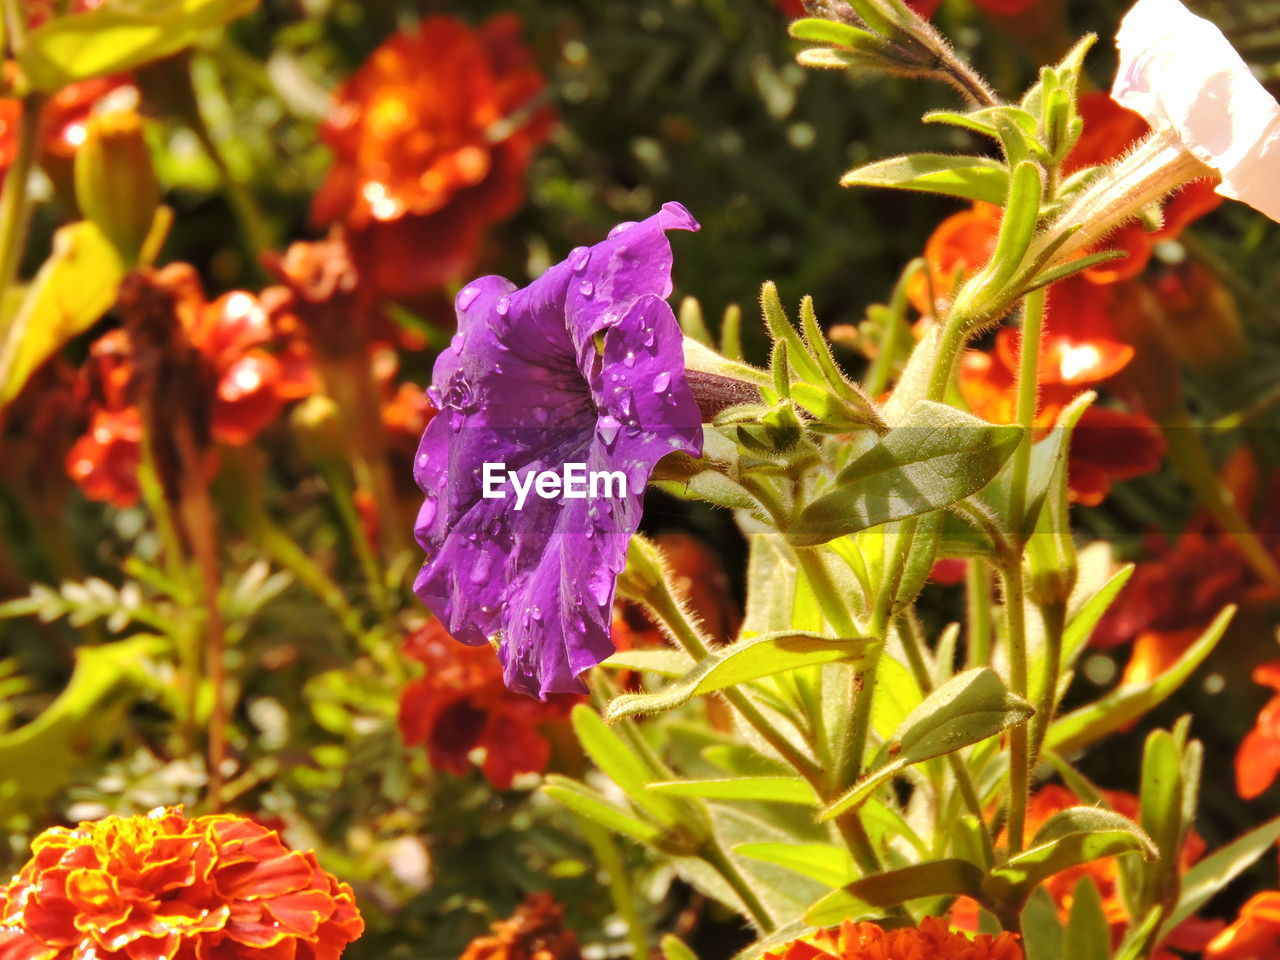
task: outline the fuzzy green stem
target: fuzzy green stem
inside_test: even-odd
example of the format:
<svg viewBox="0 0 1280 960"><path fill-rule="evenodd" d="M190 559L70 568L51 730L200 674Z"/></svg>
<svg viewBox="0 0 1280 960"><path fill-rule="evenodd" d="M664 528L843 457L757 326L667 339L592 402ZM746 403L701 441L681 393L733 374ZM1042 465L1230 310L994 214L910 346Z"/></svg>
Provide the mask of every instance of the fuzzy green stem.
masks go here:
<svg viewBox="0 0 1280 960"><path fill-rule="evenodd" d="M703 854L703 859L715 869L739 898L761 932L768 933L775 929L776 925L768 911L759 899L730 857L717 842L713 842Z"/></svg>
<svg viewBox="0 0 1280 960"><path fill-rule="evenodd" d="M1056 710L1058 701L1058 687L1060 680L1063 639L1066 625L1066 605L1061 602L1040 605L1040 613L1044 629L1044 657L1045 667L1043 684L1036 701L1036 713L1032 719L1029 765L1034 767Z"/></svg>
<svg viewBox="0 0 1280 960"><path fill-rule="evenodd" d="M1012 692L1025 699L1028 693L1028 675L1026 649L1025 589L1021 557L1012 560L1002 572L1009 664L1009 684ZM1009 732L1009 744L1010 748L1008 842L1010 854L1016 854L1023 849L1025 820L1030 788L1030 753L1027 727L1025 723L1012 727Z"/></svg>
<svg viewBox="0 0 1280 960"><path fill-rule="evenodd" d="M968 665L972 667L991 665L992 657L992 604L990 579L985 560L974 558L966 562L965 594Z"/></svg>
<svg viewBox="0 0 1280 960"><path fill-rule="evenodd" d="M579 831L590 846L598 864L608 877L608 889L614 909L627 927L627 938L630 944L634 960L649 960L650 954L649 943L637 907L639 898L631 886L620 850L607 830L586 818L575 817Z"/></svg>
<svg viewBox="0 0 1280 960"><path fill-rule="evenodd" d="M332 498L340 519L351 541L374 604L385 619L390 616L390 608L381 567L354 502L354 492L352 486L342 474L343 466L337 465L331 468L322 469L321 473L332 494Z"/></svg>

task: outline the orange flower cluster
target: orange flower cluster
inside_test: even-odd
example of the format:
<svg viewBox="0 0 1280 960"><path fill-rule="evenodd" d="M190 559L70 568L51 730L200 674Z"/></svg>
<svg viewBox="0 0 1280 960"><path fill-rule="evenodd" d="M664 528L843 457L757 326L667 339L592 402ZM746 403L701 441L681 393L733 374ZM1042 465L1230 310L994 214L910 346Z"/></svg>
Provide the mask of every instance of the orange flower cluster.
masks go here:
<svg viewBox="0 0 1280 960"><path fill-rule="evenodd" d="M194 267L176 263L154 274L155 281L174 295L178 320L190 345L203 357L215 389L209 399L213 439L231 445L246 445L279 416L287 402L307 395L316 389L309 367L292 361L292 344L282 344L268 311L257 297L240 290L207 302ZM67 471L90 498L123 507L135 504L140 496L136 473L141 456L142 418L132 386L134 376L133 349L127 332L115 329L93 343L84 377L91 419L87 432L76 441L66 458ZM284 346L284 350L270 353L265 346Z"/></svg>
<svg viewBox="0 0 1280 960"><path fill-rule="evenodd" d="M485 753L479 767L495 789L508 790L517 774L545 772L550 757L551 743L537 728L566 720L572 706L584 699L576 695L551 695L545 703L506 688L500 663L488 646L470 647L452 640L440 622L433 620L409 634L404 643L405 654L426 667L426 675L405 687L400 700L399 725L405 745L425 745L432 768L463 776L472 767L471 753L479 748Z"/></svg>
<svg viewBox="0 0 1280 960"><path fill-rule="evenodd" d="M476 938L465 949L459 960L579 960L581 953L576 935L564 927L564 907L555 902L550 894L544 892L529 895L509 919L492 924L491 934Z"/></svg>
<svg viewBox="0 0 1280 960"><path fill-rule="evenodd" d="M345 223L360 274L381 293L394 298L413 298L467 274L474 266L485 230L515 213L525 197L524 177L534 149L549 137L555 115L540 102L546 83L519 37L520 20L502 14L476 30L449 16L427 17L411 32L397 34L385 42L335 94L335 108L320 133L335 155L335 164L313 202L313 219L319 224Z"/></svg>
<svg viewBox="0 0 1280 960"><path fill-rule="evenodd" d="M1007 932L995 937L983 934L971 937L963 932L953 931L942 918L926 917L919 926L886 931L874 923L846 921L837 929L822 931L793 941L780 949L766 952L765 960L1023 960L1023 951L1016 936Z"/></svg>
<svg viewBox="0 0 1280 960"><path fill-rule="evenodd" d="M277 833L247 818L225 815L188 818L176 807L129 818L111 817L72 829L52 828L33 841L33 857L7 886L0 888L0 960L215 960L339 960L347 945L359 938L365 928L350 887L320 868L313 853L286 849Z"/></svg>

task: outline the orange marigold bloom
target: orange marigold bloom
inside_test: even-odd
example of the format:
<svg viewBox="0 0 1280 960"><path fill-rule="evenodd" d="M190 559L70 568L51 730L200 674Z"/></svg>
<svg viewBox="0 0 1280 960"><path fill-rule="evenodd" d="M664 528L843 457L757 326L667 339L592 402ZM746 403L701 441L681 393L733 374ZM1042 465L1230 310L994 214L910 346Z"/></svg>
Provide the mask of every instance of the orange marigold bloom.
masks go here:
<svg viewBox="0 0 1280 960"><path fill-rule="evenodd" d="M486 228L511 216L525 202L524 176L534 149L548 138L555 117L549 108L538 104L546 83L519 37L520 21L512 15L500 15L476 30L449 16L428 17L413 31L393 36L337 91L334 108L320 134L335 154L335 164L314 200L312 214L317 224L344 222L351 231L351 244L362 276L384 295L404 298L417 296L468 273L475 263Z"/></svg>
<svg viewBox="0 0 1280 960"><path fill-rule="evenodd" d="M76 829L51 828L33 841L31 859L0 893L0 960L238 960L336 960L365 929L351 889L320 867L313 852L294 852L285 847L277 832L235 814L187 818L180 808L159 809L145 815L80 823Z"/></svg>
<svg viewBox="0 0 1280 960"><path fill-rule="evenodd" d="M156 281L174 294L177 319L189 344L201 355L214 385L209 401L213 439L231 446L248 444L278 417L286 403L314 391L314 377L307 377L292 356L292 343L276 354L264 347L280 344L268 312L257 297L242 291L228 293L211 302L207 301L194 267L179 262L156 273ZM88 431L76 441L66 460L67 470L89 498L125 507L139 502L136 471L141 458L141 419L132 383L134 374L133 349L128 333L115 329L94 342L84 376L91 419Z"/></svg>
<svg viewBox="0 0 1280 960"><path fill-rule="evenodd" d="M1255 726L1242 741L1236 757L1236 777L1238 794L1245 799L1254 799L1266 791L1280 774L1280 660L1257 667L1252 674L1254 682L1272 689L1277 692L1258 714Z"/></svg>
<svg viewBox="0 0 1280 960"><path fill-rule="evenodd" d="M1242 908L1238 919L1209 943L1203 955L1204 960L1271 960L1280 955L1280 892L1268 891L1254 896Z"/></svg>
<svg viewBox="0 0 1280 960"><path fill-rule="evenodd" d="M488 646L471 647L454 641L440 622L434 619L405 637L404 654L426 666L426 675L405 687L400 700L399 725L405 745L425 744L432 768L463 776L472 767L471 753L478 749L485 751L480 770L496 789L509 789L518 774L545 772L551 753L551 744L537 727L565 720L572 706L584 699L577 695L551 695L545 703L506 688L499 660Z"/></svg>
<svg viewBox="0 0 1280 960"><path fill-rule="evenodd" d="M972 936L952 930L943 918L927 917L917 926L886 931L877 924L847 920L838 928L819 932L793 941L784 947L765 953L766 960L1023 960L1023 951L1015 934L1003 933L995 937L985 934Z"/></svg>
<svg viewBox="0 0 1280 960"><path fill-rule="evenodd" d="M491 924L491 934L477 938L468 945L461 956L461 960L580 960L581 953L576 935L564 927L564 908L554 900L550 894L544 892L529 895L516 910L511 918Z"/></svg>

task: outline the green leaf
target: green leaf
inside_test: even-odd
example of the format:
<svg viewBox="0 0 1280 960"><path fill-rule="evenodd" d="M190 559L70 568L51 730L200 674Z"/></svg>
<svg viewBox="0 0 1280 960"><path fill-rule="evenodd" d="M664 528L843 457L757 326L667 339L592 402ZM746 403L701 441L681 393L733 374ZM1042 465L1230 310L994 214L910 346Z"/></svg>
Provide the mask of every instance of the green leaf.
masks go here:
<svg viewBox="0 0 1280 960"><path fill-rule="evenodd" d="M552 774L547 776L541 789L544 794L572 811L609 829L650 846L655 846L663 835L660 828L629 813L612 804L602 795L581 783L562 776Z"/></svg>
<svg viewBox="0 0 1280 960"><path fill-rule="evenodd" d="M30 376L71 338L86 330L113 305L125 270L118 251L94 223L83 221L60 228L54 235L52 252L30 285L0 344L0 410L15 399Z"/></svg>
<svg viewBox="0 0 1280 960"><path fill-rule="evenodd" d="M612 722L625 717L674 709L692 698L754 680L813 665L858 661L875 641L864 638L835 639L815 634L781 631L737 642L714 652L698 664L683 678L655 693L626 694L614 699L606 710L605 719Z"/></svg>
<svg viewBox="0 0 1280 960"><path fill-rule="evenodd" d="M804 918L807 924L817 927L835 926L846 919L869 919L883 916L886 909L918 898L957 895L982 898L982 871L974 864L958 859L944 859L867 876L825 896L807 911Z"/></svg>
<svg viewBox="0 0 1280 960"><path fill-rule="evenodd" d="M908 766L951 753L994 736L1011 726L1024 722L1035 712L1032 706L1008 690L994 669L983 667L964 672L934 690L905 720L891 741L879 765L867 773L846 793L822 811L819 820L830 819L865 802L882 784Z"/></svg>
<svg viewBox="0 0 1280 960"><path fill-rule="evenodd" d="M1150 733L1145 741L1141 775L1140 805L1140 822L1152 837L1160 853L1160 859L1143 872L1137 899L1139 914L1154 905L1172 906L1176 902L1179 879L1179 858L1188 825L1183 820L1184 803L1182 774L1184 745L1181 738L1165 730L1155 730Z"/></svg>
<svg viewBox="0 0 1280 960"><path fill-rule="evenodd" d="M847 849L826 844L747 843L736 846L734 852L744 857L778 865L794 871L831 887L840 887L855 880L859 873L851 855Z"/></svg>
<svg viewBox="0 0 1280 960"><path fill-rule="evenodd" d="M700 960L688 945L674 935L667 933L660 940L660 953L664 960Z"/></svg>
<svg viewBox="0 0 1280 960"><path fill-rule="evenodd" d="M1104 910L1101 896L1093 880L1087 875L1081 877L1075 888L1065 935L1065 948L1063 956L1078 960L1110 960L1111 929Z"/></svg>
<svg viewBox="0 0 1280 960"><path fill-rule="evenodd" d="M0 812L11 805L43 801L63 787L69 780L79 757L101 729L104 704L108 697L134 678L137 684L143 663L168 651L168 644L162 638L146 635L98 646L85 646L77 649L75 667L67 687L36 719L23 726L0 735Z"/></svg>
<svg viewBox="0 0 1280 960"><path fill-rule="evenodd" d="M1017 107L1009 106L984 108L966 113L939 110L926 113L921 120L926 123L944 123L973 131L998 141L1002 141L1001 131L996 122L996 117L1001 116L1032 138L1036 135L1037 120L1029 112Z"/></svg>
<svg viewBox="0 0 1280 960"><path fill-rule="evenodd" d="M845 174L840 181L843 186L877 187L936 193L974 201L1003 205L1009 192L1009 172L1003 163L986 157L920 153L895 157L858 167Z"/></svg>
<svg viewBox="0 0 1280 960"><path fill-rule="evenodd" d="M667 827L673 826L681 821L683 812L680 806L665 797L657 796L646 788L658 775L643 759L603 722L592 707L578 703L571 712L571 721L576 735L585 752L603 773L609 776L636 806Z"/></svg>
<svg viewBox="0 0 1280 960"><path fill-rule="evenodd" d="M53 94L75 82L129 70L173 54L197 42L207 30L223 25L256 9L259 0L133 0L129 2L113 2L76 15L54 18L29 33L18 55L19 63L36 90Z"/></svg>
<svg viewBox="0 0 1280 960"><path fill-rule="evenodd" d="M1057 904L1049 891L1041 887L1036 889L1023 910L1021 917L1022 938L1025 951L1025 960L1074 960L1074 955L1063 953L1064 933Z"/></svg>
<svg viewBox="0 0 1280 960"><path fill-rule="evenodd" d="M811 786L801 778L782 776L762 776L758 777L739 777L699 780L662 781L648 784L648 791L671 796L692 797L716 801L734 801L779 803L815 807L819 806L819 799Z"/></svg>
<svg viewBox="0 0 1280 960"><path fill-rule="evenodd" d="M1087 644L1095 628L1132 576L1135 569L1134 564L1127 564L1119 569L1081 608L1066 627L1063 638L1063 667L1071 667Z"/></svg>
<svg viewBox="0 0 1280 960"><path fill-rule="evenodd" d="M1280 838L1280 818L1276 818L1238 838L1230 844L1199 861L1182 876L1180 899L1175 909L1163 923L1159 937L1162 941L1180 924L1196 914L1203 905L1245 871L1260 857L1270 851Z"/></svg>
<svg viewBox="0 0 1280 960"><path fill-rule="evenodd" d="M1019 443L1021 428L1011 425L994 425L943 404L921 400L907 414L901 423L837 475L833 489L807 506L789 534L793 543L810 545L870 527L943 508L977 492L994 478Z"/></svg>
<svg viewBox="0 0 1280 960"><path fill-rule="evenodd" d="M1138 825L1114 811L1093 807L1073 807L1055 814L1037 833L1028 849L1012 858L991 873L985 885L988 896L995 902L1017 911L1040 883L1049 877L1068 869L1103 858L1129 853L1141 853L1145 859L1156 859L1158 851L1153 841Z"/></svg>
<svg viewBox="0 0 1280 960"><path fill-rule="evenodd" d="M1057 719L1049 729L1046 740L1046 747L1059 752L1069 751L1088 745L1129 724L1165 700L1184 683L1215 647L1235 614L1236 606L1227 606L1200 637L1186 650L1175 664L1149 682L1122 686L1096 701Z"/></svg>
<svg viewBox="0 0 1280 960"><path fill-rule="evenodd" d="M799 40L816 43L823 43L855 49L883 49L883 41L872 33L842 22L818 18L803 18L790 23L788 30L792 37Z"/></svg>
<svg viewBox="0 0 1280 960"><path fill-rule="evenodd" d="M683 676L692 668L694 661L688 654L683 651L670 648L650 648L618 651L601 663L603 667L624 670L633 670L671 678Z"/></svg>
<svg viewBox="0 0 1280 960"><path fill-rule="evenodd" d="M1017 164L1013 172L995 249L988 265L990 285L995 288L1003 287L1015 276L1035 234L1043 192L1042 174L1038 164L1029 159Z"/></svg>

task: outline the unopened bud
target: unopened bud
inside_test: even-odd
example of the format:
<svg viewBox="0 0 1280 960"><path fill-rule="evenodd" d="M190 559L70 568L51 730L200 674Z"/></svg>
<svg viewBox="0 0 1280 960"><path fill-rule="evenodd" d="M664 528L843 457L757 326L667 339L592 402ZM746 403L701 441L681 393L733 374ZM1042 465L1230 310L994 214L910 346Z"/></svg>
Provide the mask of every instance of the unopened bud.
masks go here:
<svg viewBox="0 0 1280 960"><path fill-rule="evenodd" d="M126 263L133 264L139 261L154 223L161 200L161 189L155 174L140 115L131 110L92 115L85 126L85 138L77 153L75 163L75 182L77 202L84 217L95 223L118 250Z"/></svg>

